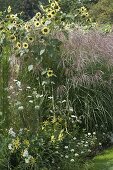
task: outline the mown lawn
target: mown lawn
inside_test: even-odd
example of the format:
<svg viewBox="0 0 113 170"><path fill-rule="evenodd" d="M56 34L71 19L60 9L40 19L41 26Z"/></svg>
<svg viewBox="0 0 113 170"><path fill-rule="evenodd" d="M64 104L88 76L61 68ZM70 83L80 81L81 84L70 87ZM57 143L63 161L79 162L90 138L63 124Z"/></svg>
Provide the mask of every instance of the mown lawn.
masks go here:
<svg viewBox="0 0 113 170"><path fill-rule="evenodd" d="M104 151L100 154L93 158L92 162L88 165L88 170L113 170L113 147Z"/></svg>

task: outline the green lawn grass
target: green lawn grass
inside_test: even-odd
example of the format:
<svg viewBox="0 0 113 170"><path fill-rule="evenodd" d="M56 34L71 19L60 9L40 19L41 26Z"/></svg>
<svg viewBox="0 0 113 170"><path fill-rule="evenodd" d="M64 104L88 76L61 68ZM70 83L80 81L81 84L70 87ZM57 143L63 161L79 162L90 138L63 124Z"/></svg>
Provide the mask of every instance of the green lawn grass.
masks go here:
<svg viewBox="0 0 113 170"><path fill-rule="evenodd" d="M92 162L87 165L88 168L86 169L91 170L113 170L113 147L104 151L100 154L93 158Z"/></svg>

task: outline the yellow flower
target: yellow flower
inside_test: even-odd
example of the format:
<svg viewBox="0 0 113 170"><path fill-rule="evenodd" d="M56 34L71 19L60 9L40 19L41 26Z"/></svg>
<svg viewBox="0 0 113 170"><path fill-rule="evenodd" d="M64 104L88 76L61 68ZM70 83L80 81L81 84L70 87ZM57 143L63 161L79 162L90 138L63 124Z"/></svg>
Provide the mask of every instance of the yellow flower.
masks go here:
<svg viewBox="0 0 113 170"><path fill-rule="evenodd" d="M29 140L26 139L22 142L29 147L30 145Z"/></svg>
<svg viewBox="0 0 113 170"><path fill-rule="evenodd" d="M18 149L20 145L20 142L18 137L14 140L12 141L14 142L12 142L16 150L17 149Z"/></svg>
<svg viewBox="0 0 113 170"><path fill-rule="evenodd" d="M88 12L84 12L80 14L82 15L81 16L85 17L89 17L89 13Z"/></svg>
<svg viewBox="0 0 113 170"><path fill-rule="evenodd" d="M48 34L50 30L49 29L48 27L45 27L41 30L43 34Z"/></svg>
<svg viewBox="0 0 113 170"><path fill-rule="evenodd" d="M11 41L16 41L16 36L15 35L11 35L10 38Z"/></svg>
<svg viewBox="0 0 113 170"><path fill-rule="evenodd" d="M86 12L87 10L84 6L80 8L80 12Z"/></svg>
<svg viewBox="0 0 113 170"><path fill-rule="evenodd" d="M45 9L46 13L49 13L52 9L51 8L47 8Z"/></svg>
<svg viewBox="0 0 113 170"><path fill-rule="evenodd" d="M47 16L49 19L53 18L54 15L50 12L47 14Z"/></svg>
<svg viewBox="0 0 113 170"><path fill-rule="evenodd" d="M58 135L58 139L60 142L63 138L63 130L64 132L63 128L60 132L59 137Z"/></svg>
<svg viewBox="0 0 113 170"><path fill-rule="evenodd" d="M53 70L49 69L47 72L47 76L50 77L51 77L55 74L53 74Z"/></svg>
<svg viewBox="0 0 113 170"><path fill-rule="evenodd" d="M36 14L36 18L37 18L41 17L41 13L39 12L37 13Z"/></svg>
<svg viewBox="0 0 113 170"><path fill-rule="evenodd" d="M23 44L23 48L27 49L28 47L28 43L24 42Z"/></svg>
<svg viewBox="0 0 113 170"><path fill-rule="evenodd" d="M31 26L29 24L25 24L24 28L29 32L31 30Z"/></svg>
<svg viewBox="0 0 113 170"><path fill-rule="evenodd" d="M27 39L29 42L33 42L34 40L34 38L29 36L28 35Z"/></svg>
<svg viewBox="0 0 113 170"><path fill-rule="evenodd" d="M51 142L55 142L55 138L53 134L51 137Z"/></svg>
<svg viewBox="0 0 113 170"><path fill-rule="evenodd" d="M14 14L11 14L10 17L12 19L16 18Z"/></svg>
<svg viewBox="0 0 113 170"><path fill-rule="evenodd" d="M56 4L53 2L52 4L51 2L51 7L54 8Z"/></svg>
<svg viewBox="0 0 113 170"><path fill-rule="evenodd" d="M10 13L11 11L11 6L8 6L7 12Z"/></svg>
<svg viewBox="0 0 113 170"><path fill-rule="evenodd" d="M17 42L16 47L19 49L21 49L21 43L19 42Z"/></svg>
<svg viewBox="0 0 113 170"><path fill-rule="evenodd" d="M52 10L50 13L54 16L56 14L55 10Z"/></svg>
<svg viewBox="0 0 113 170"><path fill-rule="evenodd" d="M40 26L40 22L38 21L37 21L34 23L35 27L39 27Z"/></svg>

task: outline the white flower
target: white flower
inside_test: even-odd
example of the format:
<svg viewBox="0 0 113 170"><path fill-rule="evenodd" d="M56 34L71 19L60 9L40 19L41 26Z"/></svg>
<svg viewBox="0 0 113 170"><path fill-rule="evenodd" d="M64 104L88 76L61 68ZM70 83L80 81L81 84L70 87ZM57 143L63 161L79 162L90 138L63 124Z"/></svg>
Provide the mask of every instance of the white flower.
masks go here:
<svg viewBox="0 0 113 170"><path fill-rule="evenodd" d="M69 150L72 152L74 152L74 149Z"/></svg>
<svg viewBox="0 0 113 170"><path fill-rule="evenodd" d="M92 133L88 133L89 137L91 134Z"/></svg>
<svg viewBox="0 0 113 170"><path fill-rule="evenodd" d="M29 103L33 103L33 100L29 100Z"/></svg>
<svg viewBox="0 0 113 170"><path fill-rule="evenodd" d="M81 154L85 153L83 152L85 151L81 151Z"/></svg>
<svg viewBox="0 0 113 170"><path fill-rule="evenodd" d="M33 157L30 155L29 154L28 158L25 158L25 163L29 163L31 158Z"/></svg>
<svg viewBox="0 0 113 170"><path fill-rule="evenodd" d="M28 157L29 155L28 150L26 148L23 153L23 157Z"/></svg>
<svg viewBox="0 0 113 170"><path fill-rule="evenodd" d="M93 132L93 135L96 135L96 132Z"/></svg>
<svg viewBox="0 0 113 170"><path fill-rule="evenodd" d="M12 150L13 149L13 145L11 144L8 145L9 150Z"/></svg>
<svg viewBox="0 0 113 170"><path fill-rule="evenodd" d="M68 149L68 146L63 147L66 149Z"/></svg>
<svg viewBox="0 0 113 170"><path fill-rule="evenodd" d="M68 158L70 156L66 155L65 154L65 158Z"/></svg>
<svg viewBox="0 0 113 170"><path fill-rule="evenodd" d="M25 108L23 106L19 106L18 109L19 110L23 110Z"/></svg>
<svg viewBox="0 0 113 170"><path fill-rule="evenodd" d="M79 154L75 153L75 157L79 156Z"/></svg>
<svg viewBox="0 0 113 170"><path fill-rule="evenodd" d="M73 140L76 140L76 137L74 137Z"/></svg>
<svg viewBox="0 0 113 170"><path fill-rule="evenodd" d="M39 109L39 106L37 105L36 104L35 109Z"/></svg>
<svg viewBox="0 0 113 170"><path fill-rule="evenodd" d="M9 135L12 135L10 136L15 137L16 135L16 134L13 130L13 128L10 128L9 131Z"/></svg>
<svg viewBox="0 0 113 170"><path fill-rule="evenodd" d="M74 162L74 159L69 160L72 162Z"/></svg>

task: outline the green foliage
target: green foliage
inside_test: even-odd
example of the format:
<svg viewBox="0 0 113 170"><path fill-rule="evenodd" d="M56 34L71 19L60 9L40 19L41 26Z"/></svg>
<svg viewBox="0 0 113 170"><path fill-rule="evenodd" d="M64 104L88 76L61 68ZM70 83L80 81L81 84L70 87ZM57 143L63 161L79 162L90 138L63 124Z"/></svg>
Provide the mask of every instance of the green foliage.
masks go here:
<svg viewBox="0 0 113 170"><path fill-rule="evenodd" d="M99 2L91 7L90 12L95 21L99 22L100 23L113 23L113 1L111 0L100 0Z"/></svg>

